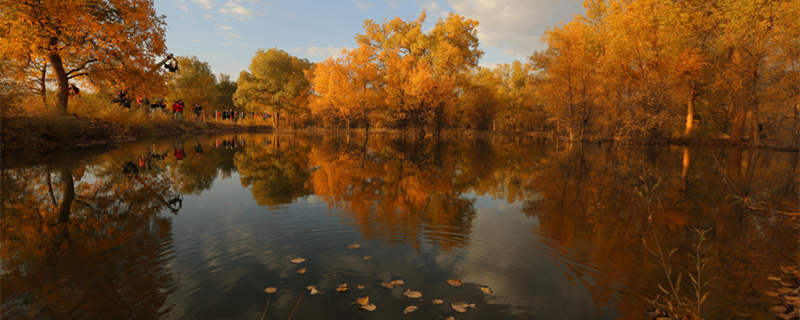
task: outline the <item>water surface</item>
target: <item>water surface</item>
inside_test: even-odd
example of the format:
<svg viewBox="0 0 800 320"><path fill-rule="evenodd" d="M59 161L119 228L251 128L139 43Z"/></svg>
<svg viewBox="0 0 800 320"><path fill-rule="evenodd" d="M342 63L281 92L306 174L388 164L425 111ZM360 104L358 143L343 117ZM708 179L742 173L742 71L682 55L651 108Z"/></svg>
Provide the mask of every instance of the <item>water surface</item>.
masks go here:
<svg viewBox="0 0 800 320"><path fill-rule="evenodd" d="M260 319L269 297L268 319L310 319L328 318L359 319L411 318L442 319L453 314L458 319L641 319L666 281L663 264L643 245L678 251L668 263L678 273L691 266L697 228L710 230L701 252L711 260L702 277L715 278L703 290L710 293L701 310L703 318L769 318L774 298L765 293L777 289L768 277L798 263L798 225L786 212L798 212L798 154L757 150L669 147L640 148L605 145L552 145L507 138L456 137L438 140L410 141L388 136L327 137L292 135L242 134L129 144L107 151L67 150L26 158L20 155L6 159L2 173L2 306L3 318L86 319ZM459 315L448 306L453 300L475 303L477 307ZM366 295L378 307L373 313L358 309L353 302ZM388 290L381 282L403 279L406 285ZM423 292L420 300L402 296L405 288ZM685 282L680 294L691 299L695 293ZM313 284L325 293L311 296L305 288ZM415 304L420 310L404 316L403 308ZM452 288L446 279L461 279L465 285ZM334 288L346 282L350 290L339 294ZM263 289L277 286L278 292L268 297ZM298 256L307 260L300 265L289 262ZM491 287L493 294L481 293L479 286ZM433 298L444 299L445 305L433 305Z"/></svg>

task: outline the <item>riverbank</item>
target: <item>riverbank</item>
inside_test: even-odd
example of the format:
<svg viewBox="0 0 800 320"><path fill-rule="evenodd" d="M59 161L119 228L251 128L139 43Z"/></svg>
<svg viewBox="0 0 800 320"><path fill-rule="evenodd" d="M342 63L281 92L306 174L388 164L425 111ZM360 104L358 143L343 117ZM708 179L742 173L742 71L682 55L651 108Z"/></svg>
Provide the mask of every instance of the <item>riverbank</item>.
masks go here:
<svg viewBox="0 0 800 320"><path fill-rule="evenodd" d="M0 128L3 150L26 149L32 148L47 149L66 147L85 147L134 141L139 139L168 136L180 136L191 133L214 133L232 131L262 132L271 131L272 127L265 122L244 122L236 124L227 122L207 121L195 121L191 120L181 121L159 118L146 121L137 121L129 122L90 118L73 115L52 115L48 116L6 116L0 117Z"/></svg>

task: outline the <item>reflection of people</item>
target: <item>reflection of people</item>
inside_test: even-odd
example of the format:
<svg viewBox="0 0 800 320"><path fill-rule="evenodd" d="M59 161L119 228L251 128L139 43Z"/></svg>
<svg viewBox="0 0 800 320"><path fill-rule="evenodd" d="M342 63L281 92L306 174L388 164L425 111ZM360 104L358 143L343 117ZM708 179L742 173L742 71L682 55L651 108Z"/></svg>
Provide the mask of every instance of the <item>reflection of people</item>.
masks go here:
<svg viewBox="0 0 800 320"><path fill-rule="evenodd" d="M179 149L175 149L174 154L177 160L183 160L185 157L185 152L182 147Z"/></svg>
<svg viewBox="0 0 800 320"><path fill-rule="evenodd" d="M138 168L132 161L126 161L122 169L122 173L128 175L135 175L139 173L139 169Z"/></svg>

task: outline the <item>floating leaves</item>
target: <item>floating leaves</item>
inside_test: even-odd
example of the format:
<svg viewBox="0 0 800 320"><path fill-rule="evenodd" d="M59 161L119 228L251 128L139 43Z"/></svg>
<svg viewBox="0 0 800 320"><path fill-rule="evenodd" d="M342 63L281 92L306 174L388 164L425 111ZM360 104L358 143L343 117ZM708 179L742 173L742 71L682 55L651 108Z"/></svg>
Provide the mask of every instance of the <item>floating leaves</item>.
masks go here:
<svg viewBox="0 0 800 320"><path fill-rule="evenodd" d="M295 258L291 260L290 261L295 264L299 264L305 262L306 260L306 259L299 257L297 258Z"/></svg>
<svg viewBox="0 0 800 320"><path fill-rule="evenodd" d="M364 297L358 298L356 300L356 303L362 306L368 305L369 303L369 296Z"/></svg>
<svg viewBox="0 0 800 320"><path fill-rule="evenodd" d="M448 317L444 319L446 320L454 320L456 319L452 316L448 316Z"/></svg>
<svg viewBox="0 0 800 320"><path fill-rule="evenodd" d="M493 293L492 289L486 286L480 286L479 289L485 294L493 294Z"/></svg>
<svg viewBox="0 0 800 320"><path fill-rule="evenodd" d="M355 249L360 248L360 244L356 243L355 243L348 245L347 248L350 249Z"/></svg>
<svg viewBox="0 0 800 320"><path fill-rule="evenodd" d="M455 279L449 279L447 280L446 280L448 284L455 287L459 287L463 285L463 283L461 280Z"/></svg>
<svg viewBox="0 0 800 320"><path fill-rule="evenodd" d="M347 283L342 283L344 284L340 284L336 289L337 292L344 292L348 291L348 287Z"/></svg>
<svg viewBox="0 0 800 320"><path fill-rule="evenodd" d="M366 304L368 305L364 305L360 306L360 308L370 312L375 310L376 308L377 307L373 304Z"/></svg>
<svg viewBox="0 0 800 320"><path fill-rule="evenodd" d="M440 305L444 303L444 301L440 299L434 299L433 298L432 303L436 305Z"/></svg>
<svg viewBox="0 0 800 320"><path fill-rule="evenodd" d="M298 270L297 269L297 273L301 274L305 274L308 270L306 268L302 268Z"/></svg>
<svg viewBox="0 0 800 320"><path fill-rule="evenodd" d="M474 303L470 304L465 302L452 302L451 304L451 308L457 312L462 313L466 312L469 308L475 308L476 305Z"/></svg>
<svg viewBox="0 0 800 320"><path fill-rule="evenodd" d="M363 259L366 260L370 260L371 258L371 256L363 256Z"/></svg>
<svg viewBox="0 0 800 320"><path fill-rule="evenodd" d="M365 286L363 285L357 285L357 289L360 290L364 290L365 288Z"/></svg>
<svg viewBox="0 0 800 320"><path fill-rule="evenodd" d="M383 282L382 281L382 286L386 287L387 288L392 289L396 286L400 286L404 285L404 281L402 280L391 280L393 281Z"/></svg>
<svg viewBox="0 0 800 320"><path fill-rule="evenodd" d="M308 290L309 290L310 295L315 295L323 292L319 291L315 285L310 285L305 288Z"/></svg>
<svg viewBox="0 0 800 320"><path fill-rule="evenodd" d="M403 312L403 314L407 314L415 311L418 310L418 307L414 305L412 305L407 307L406 307Z"/></svg>
<svg viewBox="0 0 800 320"><path fill-rule="evenodd" d="M265 290L266 293L269 294L275 293L277 290L277 288L275 287L267 287Z"/></svg>
<svg viewBox="0 0 800 320"><path fill-rule="evenodd" d="M405 289L407 290L403 292L403 295L409 298L418 298L422 297L422 293L418 291L413 291L409 289Z"/></svg>

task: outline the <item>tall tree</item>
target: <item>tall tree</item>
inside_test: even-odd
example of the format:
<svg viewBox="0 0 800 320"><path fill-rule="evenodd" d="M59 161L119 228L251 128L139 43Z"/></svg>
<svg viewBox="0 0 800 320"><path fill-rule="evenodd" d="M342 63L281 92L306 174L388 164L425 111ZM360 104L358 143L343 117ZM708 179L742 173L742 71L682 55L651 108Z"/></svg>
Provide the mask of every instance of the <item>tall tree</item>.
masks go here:
<svg viewBox="0 0 800 320"><path fill-rule="evenodd" d="M237 88L234 98L236 104L250 111L263 112L268 111L272 112L273 125L277 128L280 123L280 113L285 112L290 115L300 114L300 109L306 107L306 102L309 92L309 83L304 74L312 65L308 60L295 57L282 50L274 48L267 50L258 50L253 58L249 67L249 72L242 70L237 83Z"/></svg>
<svg viewBox="0 0 800 320"><path fill-rule="evenodd" d="M189 106L196 104L205 105L210 105L218 101L219 97L219 92L217 86L216 78L212 72L209 63L200 61L197 57L178 57L177 60L180 67L178 71L171 80L169 84L171 98L176 99L182 99Z"/></svg>
<svg viewBox="0 0 800 320"><path fill-rule="evenodd" d="M143 70L150 70L154 64L154 60L165 52L164 37L165 26L164 17L156 14L152 0L0 0L3 11L0 15L0 55L9 57L21 64L28 59L46 58L58 85L56 110L61 113L67 113L69 80L87 75L95 83L102 79L124 79L127 73L139 73Z"/></svg>

